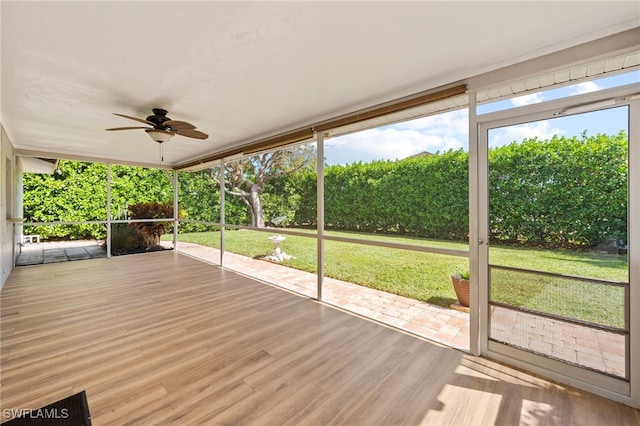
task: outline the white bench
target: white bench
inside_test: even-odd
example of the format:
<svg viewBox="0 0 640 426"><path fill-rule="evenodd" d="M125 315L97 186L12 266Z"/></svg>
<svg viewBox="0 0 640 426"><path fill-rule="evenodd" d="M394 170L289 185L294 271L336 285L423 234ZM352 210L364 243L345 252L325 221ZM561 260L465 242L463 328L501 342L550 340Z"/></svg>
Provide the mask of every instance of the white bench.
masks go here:
<svg viewBox="0 0 640 426"><path fill-rule="evenodd" d="M39 235L23 235L22 238L22 244L29 243L34 243L34 239L36 243L40 243L40 239Z"/></svg>

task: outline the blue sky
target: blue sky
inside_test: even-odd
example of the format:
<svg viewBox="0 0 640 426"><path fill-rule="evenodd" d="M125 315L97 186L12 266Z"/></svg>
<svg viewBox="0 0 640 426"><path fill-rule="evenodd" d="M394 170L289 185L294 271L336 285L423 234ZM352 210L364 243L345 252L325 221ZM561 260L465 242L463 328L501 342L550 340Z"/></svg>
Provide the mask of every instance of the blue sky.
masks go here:
<svg viewBox="0 0 640 426"><path fill-rule="evenodd" d="M331 139L325 140L325 152L326 164L330 165L351 163L360 161L364 163L376 160L392 160L401 159L425 151L433 153L462 148L468 150L468 111L464 109L364 131ZM535 136L541 139L550 139L553 135L568 136L580 135L585 129L590 136L600 133L609 134L616 134L622 129L627 129L627 116L625 107L617 107L601 111L542 121L493 130L490 134L490 146L495 147ZM627 84L640 82L640 72L629 73L510 99L478 107L479 113L483 113L541 102Z"/></svg>

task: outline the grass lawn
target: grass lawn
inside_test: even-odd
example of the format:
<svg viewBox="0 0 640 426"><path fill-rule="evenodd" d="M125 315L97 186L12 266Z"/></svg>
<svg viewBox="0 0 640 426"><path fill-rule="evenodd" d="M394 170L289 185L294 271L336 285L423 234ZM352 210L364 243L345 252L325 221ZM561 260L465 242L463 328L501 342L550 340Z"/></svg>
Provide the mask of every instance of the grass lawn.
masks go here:
<svg viewBox="0 0 640 426"><path fill-rule="evenodd" d="M469 259L453 256L425 253L325 240L325 275L334 278L447 307L457 300L451 282L450 274L457 269L467 267ZM623 294L620 288L588 284L577 281L495 270L492 279L492 296L493 300L591 322L620 327L624 325ZM491 264L624 282L628 281L626 257L573 251L543 250L491 246L490 259ZM247 230L227 230L225 234L225 249L231 252L255 258L259 258L273 252L273 246L267 239L271 234ZM286 241L281 244L282 251L295 257L280 264L309 272L317 272L315 238L286 235ZM423 246L468 250L467 243L403 237L330 232L329 235ZM219 232L198 232L179 235L179 241L190 242L212 247L219 247ZM580 304L571 302L580 297Z"/></svg>

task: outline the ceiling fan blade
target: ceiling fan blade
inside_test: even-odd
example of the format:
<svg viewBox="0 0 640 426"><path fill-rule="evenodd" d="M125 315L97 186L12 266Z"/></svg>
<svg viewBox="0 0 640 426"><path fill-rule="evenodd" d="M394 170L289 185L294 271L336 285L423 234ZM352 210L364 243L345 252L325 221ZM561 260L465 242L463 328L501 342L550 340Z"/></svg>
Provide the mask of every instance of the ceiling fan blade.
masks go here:
<svg viewBox="0 0 640 426"><path fill-rule="evenodd" d="M151 122L144 119L141 119L139 118L126 115L117 113L112 113L115 115L119 116L133 120L143 123L148 124L154 126L154 123Z"/></svg>
<svg viewBox="0 0 640 426"><path fill-rule="evenodd" d="M196 129L196 126L184 121L173 120L163 121L162 125L170 128L175 131L186 130L191 130Z"/></svg>
<svg viewBox="0 0 640 426"><path fill-rule="evenodd" d="M189 129L185 130L176 130L176 133L181 136L189 137L190 138L203 139L207 139L208 135L204 133L197 130Z"/></svg>
<svg viewBox="0 0 640 426"><path fill-rule="evenodd" d="M126 127L110 128L104 130L111 131L123 130L140 129L150 129L147 127L138 126L134 127Z"/></svg>

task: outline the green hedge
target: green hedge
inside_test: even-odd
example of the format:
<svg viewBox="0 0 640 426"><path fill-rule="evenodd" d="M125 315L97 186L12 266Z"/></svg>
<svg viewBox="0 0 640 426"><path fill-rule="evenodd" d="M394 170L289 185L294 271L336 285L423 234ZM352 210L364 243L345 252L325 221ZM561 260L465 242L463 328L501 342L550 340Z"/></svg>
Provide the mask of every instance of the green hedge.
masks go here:
<svg viewBox="0 0 640 426"><path fill-rule="evenodd" d="M70 161L60 161L59 171L51 175L24 173L23 178L24 195L23 200L23 213L26 222L60 222L105 221L107 217L107 168L105 164ZM173 194L171 173L161 170L126 166L112 165L111 182L112 188L111 195L112 215L120 218L129 206L141 202L172 202ZM24 234L38 234L44 239L77 239L90 238L105 239L107 226L96 224L62 225L25 227Z"/></svg>
<svg viewBox="0 0 640 426"><path fill-rule="evenodd" d="M608 239L616 238L627 241L627 136L622 132L614 136L553 137L549 140L530 139L489 150L491 240L495 242L550 247L592 247ZM458 150L435 155L402 160L330 166L325 169L325 222L328 229L348 231L389 233L450 240L466 240L468 236L468 153ZM77 221L106 219L106 165L62 161L59 174L49 175L24 174L24 214L27 221ZM281 226L312 227L316 225L316 172L306 170L294 174L281 176L269 182L261 196L266 224L275 218L286 217ZM113 214L136 202L167 202L173 198L172 177L164 171L114 165L112 175L113 191L112 198ZM219 186L206 171L193 173L179 172L180 209L185 219L219 222ZM34 232L45 238L104 238L105 228L101 225L79 225L75 226L39 227ZM226 224L250 224L250 212L238 197L227 196L225 204ZM201 224L181 224L181 232L206 230Z"/></svg>
<svg viewBox="0 0 640 426"><path fill-rule="evenodd" d="M616 136L597 135L568 138L554 136L551 140L528 139L519 144L515 143L489 151L490 208L492 241L558 247L592 247L608 239L616 238L627 241L627 193L628 153L626 133L622 132Z"/></svg>
<svg viewBox="0 0 640 426"><path fill-rule="evenodd" d="M491 241L519 245L553 247L593 247L609 239L627 240L627 187L628 151L625 131L613 136L601 135L566 138L556 136L549 140L530 139L489 150L490 225ZM392 162L386 161L326 167L325 172L325 221L328 229L351 231L393 233L450 240L466 240L468 236L468 154L459 150L437 155ZM289 185L302 197L299 209L295 211L294 225L316 225L316 176L312 172L299 176L286 177L291 181Z"/></svg>
<svg viewBox="0 0 640 426"><path fill-rule="evenodd" d="M460 150L432 156L408 159L396 162L386 161L326 167L325 172L325 222L328 229L352 231L394 233L452 240L465 239L468 233L468 155ZM316 175L308 172L298 184L298 191L302 196L301 205L307 207L294 215L297 225L316 224Z"/></svg>
<svg viewBox="0 0 640 426"><path fill-rule="evenodd" d="M72 161L60 161L58 172L51 175L27 173L23 175L23 207L24 219L29 222L78 221L94 221L106 219L107 194L106 185L107 180L106 165L98 163L84 163ZM68 238L72 239L91 238L104 238L107 229L102 225L66 225L25 227L24 234L39 234L43 239L56 238Z"/></svg>

